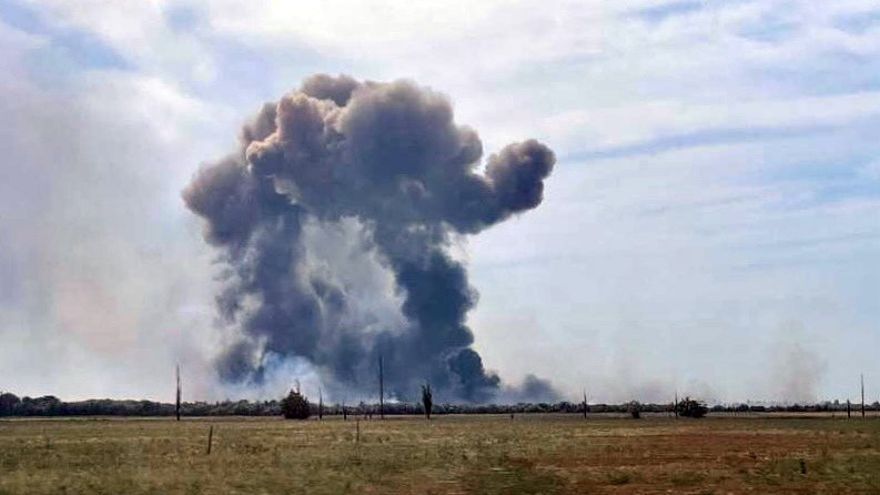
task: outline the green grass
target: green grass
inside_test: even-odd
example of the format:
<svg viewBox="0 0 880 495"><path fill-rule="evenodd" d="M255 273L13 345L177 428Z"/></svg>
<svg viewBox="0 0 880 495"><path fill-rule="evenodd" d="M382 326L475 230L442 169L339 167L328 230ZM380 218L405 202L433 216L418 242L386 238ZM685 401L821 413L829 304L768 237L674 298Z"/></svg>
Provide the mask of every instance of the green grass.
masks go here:
<svg viewBox="0 0 880 495"><path fill-rule="evenodd" d="M300 422L269 418L187 419L179 423L166 419L0 420L0 494L118 493L276 493L341 494L345 493L410 494L720 493L880 493L880 420L710 417L699 421L652 417L642 420L519 415L512 421L506 416L468 416L440 417L429 422L415 418L361 421L360 442L355 443L355 422L336 419ZM206 455L208 428L215 427L212 454Z"/></svg>

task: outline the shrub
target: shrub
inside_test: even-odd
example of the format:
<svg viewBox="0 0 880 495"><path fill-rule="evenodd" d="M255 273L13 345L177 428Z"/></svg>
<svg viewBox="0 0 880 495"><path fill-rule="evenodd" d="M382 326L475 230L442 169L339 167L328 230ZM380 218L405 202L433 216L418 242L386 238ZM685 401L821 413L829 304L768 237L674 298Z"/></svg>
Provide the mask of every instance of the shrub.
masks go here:
<svg viewBox="0 0 880 495"><path fill-rule="evenodd" d="M301 393L291 390L287 397L281 400L281 407L282 413L286 419L298 419L303 420L308 418L311 415L309 402L307 400Z"/></svg>

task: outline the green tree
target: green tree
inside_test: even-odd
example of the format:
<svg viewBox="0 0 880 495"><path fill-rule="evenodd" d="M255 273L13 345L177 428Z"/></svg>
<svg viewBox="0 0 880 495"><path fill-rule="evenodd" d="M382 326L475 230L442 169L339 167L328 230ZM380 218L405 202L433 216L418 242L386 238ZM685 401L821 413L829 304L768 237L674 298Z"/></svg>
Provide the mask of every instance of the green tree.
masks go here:
<svg viewBox="0 0 880 495"><path fill-rule="evenodd" d="M308 418L311 415L309 401L300 393L292 389L289 394L281 402L281 407L282 413L286 419L298 419L303 420Z"/></svg>

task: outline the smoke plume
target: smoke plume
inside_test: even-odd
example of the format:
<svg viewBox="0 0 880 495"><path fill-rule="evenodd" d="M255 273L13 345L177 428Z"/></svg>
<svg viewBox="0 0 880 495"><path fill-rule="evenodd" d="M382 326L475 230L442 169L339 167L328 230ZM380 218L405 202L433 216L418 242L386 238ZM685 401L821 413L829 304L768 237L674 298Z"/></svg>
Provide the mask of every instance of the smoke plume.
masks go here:
<svg viewBox="0 0 880 495"><path fill-rule="evenodd" d="M473 333L465 323L467 313L476 304L477 294L469 284L465 267L450 254L450 243L459 235L473 234L542 203L543 181L550 174L556 158L548 147L534 140L511 144L489 157L481 171L482 144L474 129L454 123L452 106L445 96L408 81L360 82L346 76L315 75L275 103L266 104L241 131L239 151L202 167L182 194L188 207L206 220L205 239L221 251L223 289L216 299L222 325L235 329L237 337L217 360L218 373L226 382L261 382L271 362L290 358L307 359L336 389L363 390L373 386L378 356L384 358L386 390L399 397L411 396L425 380L446 397L477 402L493 399L501 388L499 377L485 369L480 355L472 349ZM368 302L365 287L381 292L385 276L389 297L396 306L397 317L389 317L379 301Z"/></svg>
<svg viewBox="0 0 880 495"><path fill-rule="evenodd" d="M818 391L823 377L827 369L827 365L820 355L801 344L796 342L781 342L775 347L772 359L771 376L768 384L772 387L769 391L770 396L785 403L811 404L818 400Z"/></svg>

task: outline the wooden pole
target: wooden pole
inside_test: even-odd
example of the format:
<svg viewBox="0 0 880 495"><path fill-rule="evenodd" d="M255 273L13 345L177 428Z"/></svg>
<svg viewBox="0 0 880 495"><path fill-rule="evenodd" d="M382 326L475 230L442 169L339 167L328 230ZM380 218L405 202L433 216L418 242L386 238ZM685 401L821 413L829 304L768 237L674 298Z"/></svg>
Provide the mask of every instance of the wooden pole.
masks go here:
<svg viewBox="0 0 880 495"><path fill-rule="evenodd" d="M851 403L849 399L848 398L846 404L847 418L850 419L851 417Z"/></svg>
<svg viewBox="0 0 880 495"><path fill-rule="evenodd" d="M207 455L211 455L212 445L213 429L213 425L211 425L209 429L208 441L207 448Z"/></svg>
<svg viewBox="0 0 880 495"><path fill-rule="evenodd" d="M359 443L360 433L360 428L359 423L360 425L360 419L356 420L356 443Z"/></svg>
<svg viewBox="0 0 880 495"><path fill-rule="evenodd" d="M180 422L181 414L181 388L180 367L178 362L176 369L176 404L175 406L176 420Z"/></svg>
<svg viewBox="0 0 880 495"><path fill-rule="evenodd" d="M862 374L860 375L861 395L861 415L864 420L865 417L865 403L864 382L864 375Z"/></svg>
<svg viewBox="0 0 880 495"><path fill-rule="evenodd" d="M675 391L674 402L674 407L673 409L675 418L678 419L678 410L677 405L678 403L677 390Z"/></svg>
<svg viewBox="0 0 880 495"><path fill-rule="evenodd" d="M426 384L422 386L422 402L426 419L426 420L430 420L432 411L433 403L433 395L430 384L426 382Z"/></svg>
<svg viewBox="0 0 880 495"><path fill-rule="evenodd" d="M583 395L583 415L584 419L587 419L588 410L588 406L587 395L585 390L584 388Z"/></svg>
<svg viewBox="0 0 880 495"><path fill-rule="evenodd" d="M318 419L322 421L323 415L323 405L322 390L323 389L319 388L319 394L318 415Z"/></svg>
<svg viewBox="0 0 880 495"><path fill-rule="evenodd" d="M380 394L379 398L380 410L380 419L384 419L384 382L383 363L383 359L381 355L379 357L379 390Z"/></svg>

